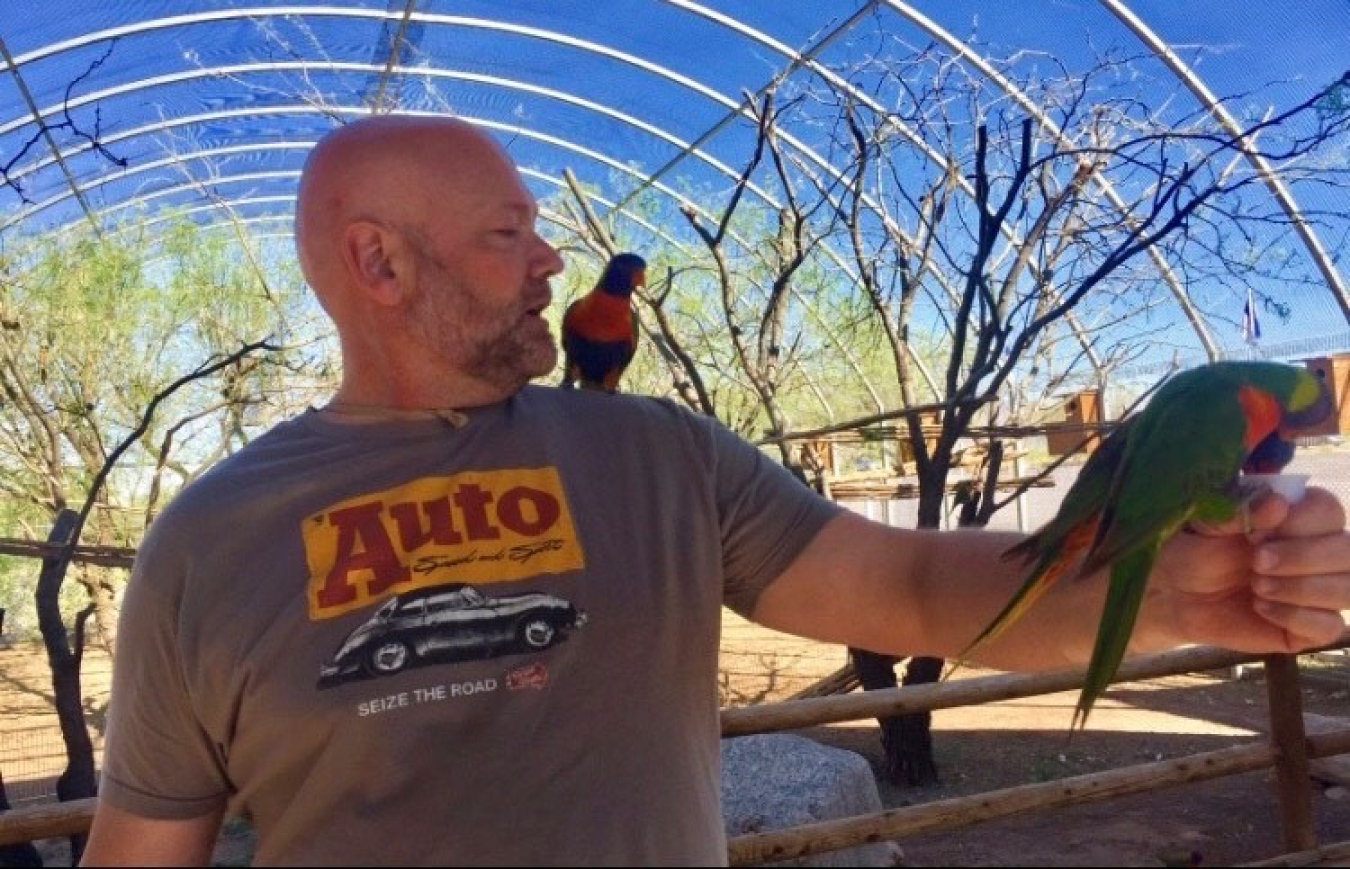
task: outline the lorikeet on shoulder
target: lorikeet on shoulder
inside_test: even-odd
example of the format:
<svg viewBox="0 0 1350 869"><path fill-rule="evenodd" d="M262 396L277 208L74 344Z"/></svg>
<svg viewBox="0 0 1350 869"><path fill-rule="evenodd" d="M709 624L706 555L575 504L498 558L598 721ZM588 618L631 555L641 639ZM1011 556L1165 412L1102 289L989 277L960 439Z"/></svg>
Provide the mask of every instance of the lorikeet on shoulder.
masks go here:
<svg viewBox="0 0 1350 869"><path fill-rule="evenodd" d="M1225 521L1237 515L1249 494L1239 483L1239 473L1277 473L1292 457L1294 432L1319 424L1333 411L1330 395L1324 384L1305 368L1265 361L1233 361L1205 365L1178 374L1161 387L1146 407L1112 431L1087 461L1051 522L1004 554L1032 564L1029 575L1010 602L968 646L961 657L997 637L1076 563L1075 576L1081 579L1110 566L1109 586L1086 678L1075 713L1073 727L1083 726L1098 696L1106 689L1124 656L1156 557L1163 544L1189 521Z"/></svg>
<svg viewBox="0 0 1350 869"><path fill-rule="evenodd" d="M620 253L611 258L594 289L569 305L564 314L561 331L564 354L564 373L561 385L567 389L579 384L583 388L615 392L621 377L635 355L638 333L636 312L632 309L631 296L636 287L645 286L645 261L633 253Z"/></svg>

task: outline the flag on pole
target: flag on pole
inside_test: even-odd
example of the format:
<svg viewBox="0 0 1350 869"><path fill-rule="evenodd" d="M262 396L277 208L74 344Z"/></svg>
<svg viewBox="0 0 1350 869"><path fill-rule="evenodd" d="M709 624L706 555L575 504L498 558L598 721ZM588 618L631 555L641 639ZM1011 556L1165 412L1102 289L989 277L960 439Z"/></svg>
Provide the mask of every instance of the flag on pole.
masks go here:
<svg viewBox="0 0 1350 869"><path fill-rule="evenodd" d="M1246 343L1254 345L1258 343L1261 337L1261 330L1256 305L1252 291L1249 286L1247 295L1247 299L1243 314L1243 336Z"/></svg>

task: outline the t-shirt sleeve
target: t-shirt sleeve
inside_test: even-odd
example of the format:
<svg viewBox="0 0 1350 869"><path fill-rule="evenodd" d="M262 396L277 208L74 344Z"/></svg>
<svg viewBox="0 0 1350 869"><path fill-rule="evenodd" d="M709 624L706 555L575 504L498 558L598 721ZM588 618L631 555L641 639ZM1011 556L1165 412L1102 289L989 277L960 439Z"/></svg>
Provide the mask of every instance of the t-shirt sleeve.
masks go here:
<svg viewBox="0 0 1350 869"><path fill-rule="evenodd" d="M843 512L843 508L816 493L782 466L718 423L712 422L716 495L722 540L725 604L748 619L763 591L784 572L828 521Z"/></svg>
<svg viewBox="0 0 1350 869"><path fill-rule="evenodd" d="M173 590L182 579L171 574L180 568L156 546L157 530L166 517L161 515L141 546L121 608L99 794L111 805L137 816L166 820L197 818L226 804L229 788L221 757L196 715L184 673L178 636L179 610Z"/></svg>

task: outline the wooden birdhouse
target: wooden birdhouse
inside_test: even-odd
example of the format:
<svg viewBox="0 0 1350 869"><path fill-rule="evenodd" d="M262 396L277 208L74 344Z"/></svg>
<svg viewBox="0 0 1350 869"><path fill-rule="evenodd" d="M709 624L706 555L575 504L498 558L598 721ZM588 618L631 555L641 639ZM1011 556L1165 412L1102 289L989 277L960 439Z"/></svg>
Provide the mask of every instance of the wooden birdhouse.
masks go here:
<svg viewBox="0 0 1350 869"><path fill-rule="evenodd" d="M1086 440L1086 444L1082 449L1086 454L1095 450L1100 441L1100 435L1088 428L1103 423L1100 391L1096 389L1085 389L1067 396L1062 406L1063 420L1048 426L1045 436L1048 454L1058 456L1075 451Z"/></svg>
<svg viewBox="0 0 1350 869"><path fill-rule="evenodd" d="M925 410L918 413L919 420L923 431L923 438L930 455L936 444L941 428L941 412L937 410ZM901 472L906 474L905 466L915 461L914 451L909 441L907 425L902 421L898 427L898 459Z"/></svg>
<svg viewBox="0 0 1350 869"><path fill-rule="evenodd" d="M1346 400L1350 392L1350 353L1305 360L1304 366L1325 382L1330 391L1335 411L1323 424L1299 434L1316 435L1341 435L1350 431L1350 401Z"/></svg>

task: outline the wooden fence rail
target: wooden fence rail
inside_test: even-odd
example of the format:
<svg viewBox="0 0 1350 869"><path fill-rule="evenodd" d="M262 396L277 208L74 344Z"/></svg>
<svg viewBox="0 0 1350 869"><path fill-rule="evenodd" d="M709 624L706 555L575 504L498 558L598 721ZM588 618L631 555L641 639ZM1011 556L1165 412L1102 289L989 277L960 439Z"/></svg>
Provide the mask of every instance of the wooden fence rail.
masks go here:
<svg viewBox="0 0 1350 869"><path fill-rule="evenodd" d="M42 839L66 837L87 834L93 819L96 799L88 798L53 804L23 807L0 813L0 845L16 844Z"/></svg>
<svg viewBox="0 0 1350 869"><path fill-rule="evenodd" d="M1083 670L1071 668L1046 672L1003 674L921 685L884 689L840 696L816 697L752 706L725 708L721 717L724 737L776 731L979 704L1073 690L1083 685ZM1263 660L1263 656L1240 653L1211 647L1196 646L1126 661L1118 670L1114 682L1127 682L1208 670L1215 670ZM1313 652L1350 646L1350 632L1337 641Z"/></svg>
<svg viewBox="0 0 1350 869"><path fill-rule="evenodd" d="M71 561L93 564L99 566L128 568L132 566L136 550L124 547L97 545L80 545L71 550ZM68 547L43 541L0 537L0 555L44 559L58 556L67 551Z"/></svg>

